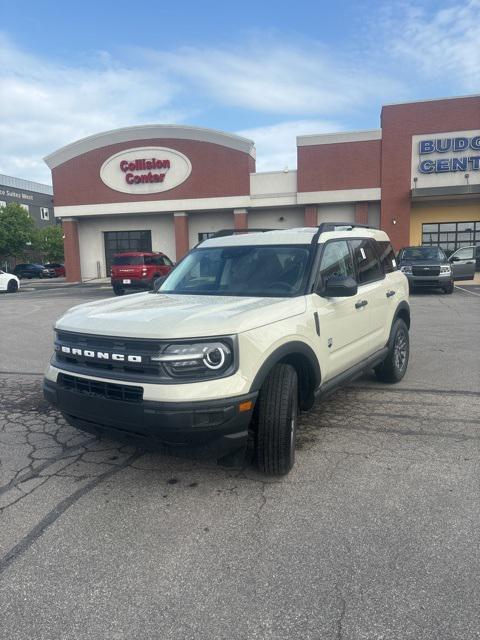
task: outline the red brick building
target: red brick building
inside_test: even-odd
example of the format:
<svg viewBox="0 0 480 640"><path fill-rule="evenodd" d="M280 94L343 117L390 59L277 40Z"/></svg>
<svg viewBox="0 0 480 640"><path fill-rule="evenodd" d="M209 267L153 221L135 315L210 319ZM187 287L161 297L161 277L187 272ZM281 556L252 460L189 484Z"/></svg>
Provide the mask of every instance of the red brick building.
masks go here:
<svg viewBox="0 0 480 640"><path fill-rule="evenodd" d="M449 251L466 244L480 244L480 96L465 97L383 106L380 130L301 136L297 140L297 170L255 173L255 142L231 134L193 127L150 125L114 130L82 139L49 155L45 160L52 171L55 212L64 225L68 279L72 281L107 276L113 253L126 250L162 250L176 260L205 236L222 228L275 228L316 225L323 221L337 220L370 224L386 230L397 249L408 244L439 244Z"/></svg>

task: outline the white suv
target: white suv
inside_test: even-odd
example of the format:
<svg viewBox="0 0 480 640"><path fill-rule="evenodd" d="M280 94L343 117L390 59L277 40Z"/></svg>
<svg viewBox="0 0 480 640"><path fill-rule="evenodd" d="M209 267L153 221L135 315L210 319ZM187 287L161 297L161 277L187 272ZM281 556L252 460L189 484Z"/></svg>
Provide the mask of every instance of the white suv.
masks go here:
<svg viewBox="0 0 480 640"><path fill-rule="evenodd" d="M56 324L55 352L44 381L45 398L57 406L71 424L92 432L140 437L170 449L205 450L219 459L244 453L249 434L254 444L257 466L273 476L287 473L293 465L298 411L310 409L315 401L372 367L382 382L397 382L403 378L408 364L410 315L407 278L397 268L391 242L383 231L340 223L325 223L318 227L224 235L206 240L190 252L155 291L89 303L69 310Z"/></svg>

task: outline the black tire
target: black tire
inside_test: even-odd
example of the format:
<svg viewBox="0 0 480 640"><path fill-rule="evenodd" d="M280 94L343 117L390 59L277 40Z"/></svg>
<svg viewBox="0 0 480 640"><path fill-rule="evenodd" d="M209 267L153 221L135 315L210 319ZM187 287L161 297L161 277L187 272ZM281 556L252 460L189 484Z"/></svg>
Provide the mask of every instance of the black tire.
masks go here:
<svg viewBox="0 0 480 640"><path fill-rule="evenodd" d="M382 382L393 383L399 382L404 376L407 369L409 357L409 334L407 324L401 319L397 319L393 325L390 336L389 345L390 345L388 354L384 361L379 365L375 369L377 379Z"/></svg>
<svg viewBox="0 0 480 640"><path fill-rule="evenodd" d="M124 294L125 293L125 289L122 287L117 286L113 286L113 291L115 295L120 296Z"/></svg>
<svg viewBox="0 0 480 640"><path fill-rule="evenodd" d="M265 381L261 389L257 405L257 415L255 453L258 468L263 472L270 475L279 476L287 474L293 466L295 458L295 446L298 411L298 384L297 373L291 365L285 364L278 364L272 370Z"/></svg>
<svg viewBox="0 0 480 640"><path fill-rule="evenodd" d="M153 292L154 288L156 279L160 277L160 274L155 274L152 279L150 283L150 287L149 287Z"/></svg>
<svg viewBox="0 0 480 640"><path fill-rule="evenodd" d="M7 285L7 293L16 293L18 290L18 284L16 280L13 279L9 281Z"/></svg>
<svg viewBox="0 0 480 640"><path fill-rule="evenodd" d="M454 285L453 281L451 282L449 282L443 289L445 294L453 294L454 290Z"/></svg>

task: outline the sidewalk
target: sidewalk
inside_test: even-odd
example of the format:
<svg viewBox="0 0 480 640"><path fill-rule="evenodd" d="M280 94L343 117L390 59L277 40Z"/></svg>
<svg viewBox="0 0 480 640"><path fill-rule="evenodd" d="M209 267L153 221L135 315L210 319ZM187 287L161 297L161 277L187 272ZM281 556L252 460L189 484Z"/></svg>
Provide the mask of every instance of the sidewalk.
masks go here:
<svg viewBox="0 0 480 640"><path fill-rule="evenodd" d="M20 290L36 289L41 290L55 289L73 287L96 287L104 285L110 285L110 278L102 278L91 280L84 282L73 282L75 283L66 282L64 278L44 278L40 279L21 279Z"/></svg>

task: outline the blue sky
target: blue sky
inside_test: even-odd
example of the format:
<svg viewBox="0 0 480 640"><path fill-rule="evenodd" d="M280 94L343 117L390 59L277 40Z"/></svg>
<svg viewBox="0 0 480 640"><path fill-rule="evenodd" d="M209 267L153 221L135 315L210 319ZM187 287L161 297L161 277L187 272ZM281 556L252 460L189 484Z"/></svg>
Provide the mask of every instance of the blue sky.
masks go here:
<svg viewBox="0 0 480 640"><path fill-rule="evenodd" d="M0 173L47 182L51 179L42 157L73 140L100 131L147 122L190 124L236 132L253 139L257 146L257 170L295 168L295 135L354 129L378 128L381 104L480 92L480 0L399 1L285 2L281 0L249 2L133 2L103 0L75 2L21 0L21 4L0 0L2 19L0 25Z"/></svg>

